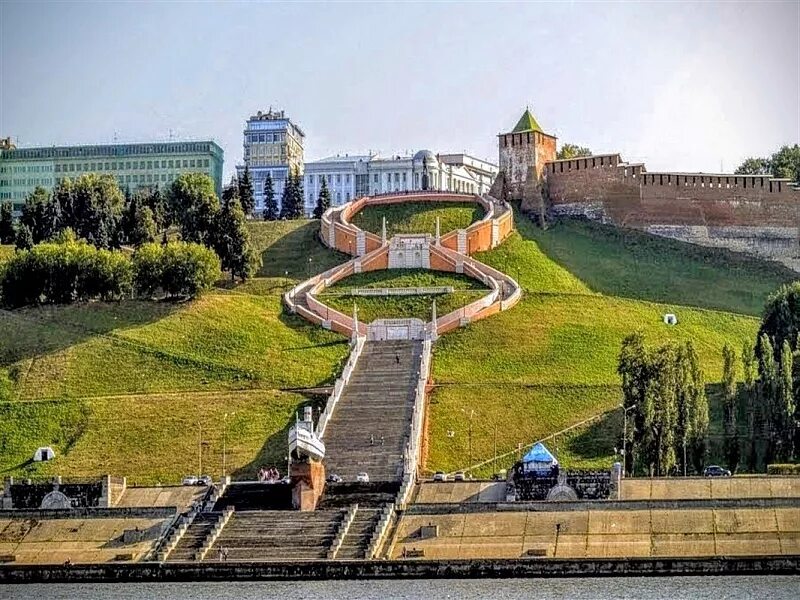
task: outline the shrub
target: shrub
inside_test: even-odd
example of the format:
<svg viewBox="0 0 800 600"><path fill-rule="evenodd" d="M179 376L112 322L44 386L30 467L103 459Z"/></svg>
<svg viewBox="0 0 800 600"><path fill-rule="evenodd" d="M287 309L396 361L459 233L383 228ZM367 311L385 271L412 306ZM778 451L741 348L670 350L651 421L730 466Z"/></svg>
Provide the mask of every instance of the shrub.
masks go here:
<svg viewBox="0 0 800 600"><path fill-rule="evenodd" d="M137 294L143 297L149 298L154 296L161 287L162 280L163 262L164 250L162 246L154 243L147 243L138 247L132 258L133 268L133 273L134 287Z"/></svg>
<svg viewBox="0 0 800 600"><path fill-rule="evenodd" d="M64 236L61 241L36 245L31 250L19 251L7 262L0 277L0 291L3 305L11 308L40 303L69 303L79 300L121 298L130 292L132 277L132 270L129 258L118 251L99 250L82 240L76 241L74 237Z"/></svg>
<svg viewBox="0 0 800 600"><path fill-rule="evenodd" d="M213 286L220 276L220 260L214 252L201 244L182 242L170 242L163 248L162 271L162 287L165 292L172 296L194 297Z"/></svg>
<svg viewBox="0 0 800 600"><path fill-rule="evenodd" d="M792 463L779 464L769 464L767 467L767 473L774 475L800 475L800 464L790 464Z"/></svg>

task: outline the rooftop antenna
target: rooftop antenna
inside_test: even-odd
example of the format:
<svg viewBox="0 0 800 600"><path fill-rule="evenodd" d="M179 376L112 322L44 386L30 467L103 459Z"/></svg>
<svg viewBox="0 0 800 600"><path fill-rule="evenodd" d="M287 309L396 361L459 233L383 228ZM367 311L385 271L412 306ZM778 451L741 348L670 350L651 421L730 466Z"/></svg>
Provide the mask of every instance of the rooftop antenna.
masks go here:
<svg viewBox="0 0 800 600"><path fill-rule="evenodd" d="M114 131L113 138L114 143L117 143L118 139L118 132L116 131Z"/></svg>
<svg viewBox="0 0 800 600"><path fill-rule="evenodd" d="M169 132L169 141L172 141L174 136L173 135L173 131L170 127Z"/></svg>

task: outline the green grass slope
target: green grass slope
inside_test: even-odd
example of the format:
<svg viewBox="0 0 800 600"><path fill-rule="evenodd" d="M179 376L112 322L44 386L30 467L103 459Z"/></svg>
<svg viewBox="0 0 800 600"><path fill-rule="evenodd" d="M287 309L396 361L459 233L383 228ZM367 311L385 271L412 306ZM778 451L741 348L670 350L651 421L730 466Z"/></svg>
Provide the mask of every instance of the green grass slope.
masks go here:
<svg viewBox="0 0 800 600"><path fill-rule="evenodd" d="M349 277L328 288L318 297L327 305L348 315L352 313L354 303L358 308L359 319L365 322L370 322L379 318L418 318L428 322L431 318L433 301L436 301L437 315L441 316L458 309L480 298L488 293L488 289L481 282L460 274L421 270L392 269L358 274ZM450 293L414 296L368 297L350 295L350 289L355 288L445 287L452 287L454 291Z"/></svg>
<svg viewBox="0 0 800 600"><path fill-rule="evenodd" d="M595 416L607 416L547 442L565 465L588 468L610 465L618 438L620 390L616 364L621 339L632 330L643 330L649 343L692 340L699 354L707 382L719 382L722 368L721 349L726 342L738 348L758 331L758 315L768 294L793 275L782 267L716 250L708 250L635 232L622 232L596 224L567 221L543 232L524 217L517 217L517 231L500 247L477 258L519 279L525 291L522 301L513 309L443 336L434 349L433 376L438 385L431 398L428 469L453 471L506 453L505 458L476 471L486 475L494 468L506 468L516 461L518 444L526 445ZM712 420L710 437L719 437L721 413L713 384L709 388ZM676 313L680 322L674 327L663 325L662 316L668 312ZM720 444L712 438L712 459L719 460Z"/></svg>
<svg viewBox="0 0 800 600"><path fill-rule="evenodd" d="M386 217L387 233L388 237L398 234L417 233L424 233L435 234L436 217L440 218L440 233L443 235L453 230L467 227L473 222L482 218L484 212L481 206L476 203L430 202L413 202L403 204L381 205L369 206L355 215L352 220L353 224L367 231L377 234L381 234L382 224L382 218Z"/></svg>
<svg viewBox="0 0 800 600"><path fill-rule="evenodd" d="M285 455L285 429L293 413L306 398L283 390L331 383L349 352L346 339L283 312L280 295L297 279L305 277L302 267L290 270L303 252L311 252L313 269L335 264L342 256L326 251L316 239L317 222L251 223L266 272L280 271L280 277L260 277L232 290L216 289L197 301L184 303L148 302L93 303L0 312L0 475L44 476L55 473L73 477L109 473L126 475L138 482L176 482L184 474L197 471L198 443L203 436L206 470L214 476L220 475L224 416L228 412L228 471L240 475L252 474L266 461L280 465ZM49 465L32 465L27 460L40 445L53 445L59 457Z"/></svg>

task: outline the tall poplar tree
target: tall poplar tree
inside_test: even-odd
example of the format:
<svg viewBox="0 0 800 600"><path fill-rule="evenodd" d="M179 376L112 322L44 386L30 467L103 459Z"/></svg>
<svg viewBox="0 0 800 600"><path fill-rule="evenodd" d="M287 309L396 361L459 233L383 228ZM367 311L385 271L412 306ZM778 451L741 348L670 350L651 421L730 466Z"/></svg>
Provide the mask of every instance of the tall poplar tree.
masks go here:
<svg viewBox="0 0 800 600"><path fill-rule="evenodd" d="M756 385L756 359L753 344L749 341L745 341L742 350L742 358L747 417L748 443L747 461L748 469L753 473L757 467L757 459L758 415L758 393Z"/></svg>
<svg viewBox="0 0 800 600"><path fill-rule="evenodd" d="M781 461L788 461L793 457L795 405L793 383L793 355L788 340L784 340L780 357L780 377L774 412L776 434L777 439L776 458Z"/></svg>
<svg viewBox="0 0 800 600"><path fill-rule="evenodd" d="M737 402L738 392L736 380L736 355L734 350L726 343L723 348L723 396L724 442L724 451L727 467L732 473L736 471L740 458L740 446L737 425Z"/></svg>
<svg viewBox="0 0 800 600"><path fill-rule="evenodd" d="M771 463L775 455L777 434L775 408L778 403L777 399L778 393L779 381L773 346L767 334L762 334L759 339L759 403L764 411L763 418L762 434L766 441L765 462Z"/></svg>
<svg viewBox="0 0 800 600"><path fill-rule="evenodd" d="M703 470L708 450L707 435L708 435L709 415L708 401L706 396L704 375L700 366L699 358L690 340L686 344L686 354L690 367L692 392L693 396L692 405L693 411L692 454L696 471L699 473Z"/></svg>

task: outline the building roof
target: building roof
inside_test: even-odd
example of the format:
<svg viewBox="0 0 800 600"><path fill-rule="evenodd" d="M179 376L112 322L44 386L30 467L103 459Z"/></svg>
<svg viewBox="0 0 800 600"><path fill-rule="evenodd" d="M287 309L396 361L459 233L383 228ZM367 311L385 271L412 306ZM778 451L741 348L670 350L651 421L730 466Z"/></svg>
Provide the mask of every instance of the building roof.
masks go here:
<svg viewBox="0 0 800 600"><path fill-rule="evenodd" d="M544 132L528 108L526 108L522 116L512 131L512 133L517 133L533 131L544 133Z"/></svg>

